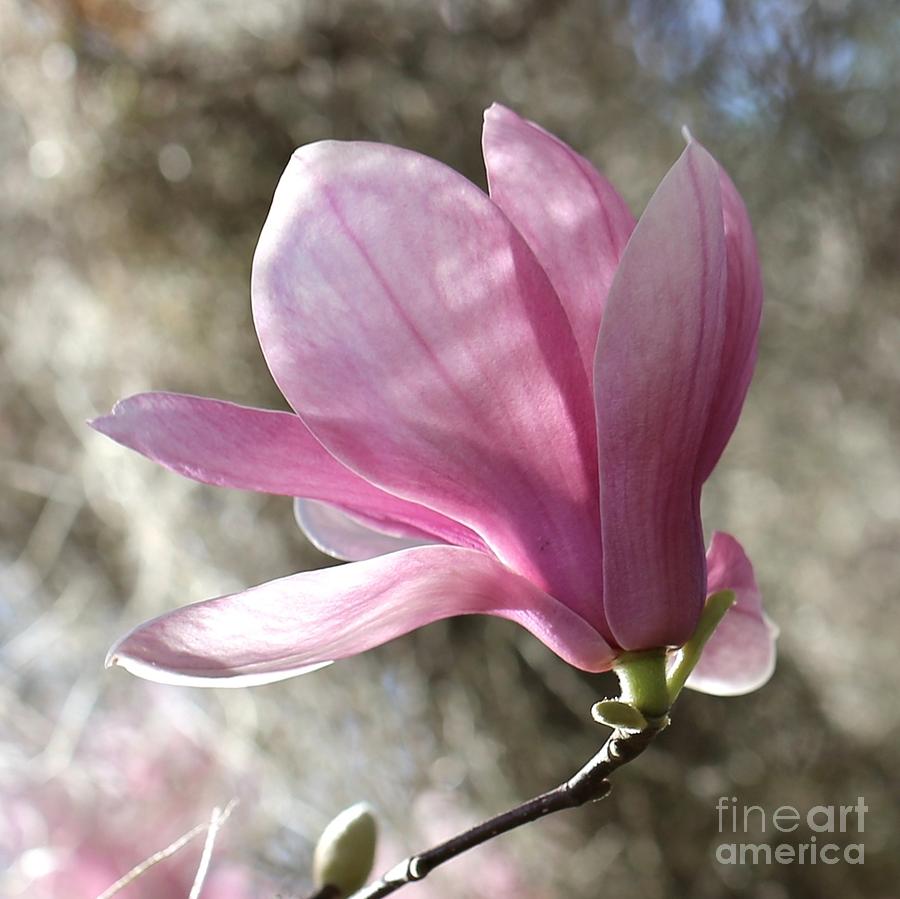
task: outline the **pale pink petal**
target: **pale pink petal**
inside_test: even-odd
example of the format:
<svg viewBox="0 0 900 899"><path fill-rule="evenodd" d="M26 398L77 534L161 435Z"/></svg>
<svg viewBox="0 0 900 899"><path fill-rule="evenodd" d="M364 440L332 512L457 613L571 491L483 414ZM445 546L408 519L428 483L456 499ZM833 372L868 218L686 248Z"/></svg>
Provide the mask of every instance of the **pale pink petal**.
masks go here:
<svg viewBox="0 0 900 899"><path fill-rule="evenodd" d="M712 635L703 651L699 662L687 680L686 686L705 693L724 696L748 693L760 687L768 681L774 670L776 658L775 641L779 631L763 611L760 592L749 560L737 540L725 533L717 532L713 534L708 556L708 594L727 589L735 591L736 601Z"/></svg>
<svg viewBox="0 0 900 899"><path fill-rule="evenodd" d="M339 459L367 479L397 495L439 511L477 531L501 559L601 627L599 513L596 495L596 450L591 393L571 327L546 276L522 238L485 194L452 170L416 153L376 144L324 142L297 150L279 185L254 258L252 288L255 323L269 366L282 391L318 439Z"/></svg>
<svg viewBox="0 0 900 899"><path fill-rule="evenodd" d="M491 196L525 238L548 275L572 323L585 366L592 378L594 357L603 307L620 257L634 226L633 216L613 186L590 163L555 136L496 102L484 113L483 150Z"/></svg>
<svg viewBox="0 0 900 899"><path fill-rule="evenodd" d="M696 467L718 380L725 326L725 259L718 165L701 146L692 142L658 187L629 241L609 295L599 337L595 371L600 467L605 611L615 642L629 650L684 643L695 629L705 596L705 556L699 510L700 481Z"/></svg>
<svg viewBox="0 0 900 899"><path fill-rule="evenodd" d="M720 376L701 455L699 476L704 481L713 470L735 428L755 368L763 295L763 288L757 250L752 228L744 203L728 175L720 167L720 181L727 261L726 308L726 327Z"/></svg>
<svg viewBox="0 0 900 899"><path fill-rule="evenodd" d="M576 613L484 553L456 547L433 546L410 549L366 561L291 576L255 587L242 593L196 603L168 613L138 627L112 648L107 664L117 664L143 677L164 682L203 685L242 685L276 681L367 650L424 625L451 616L476 613L495 615L519 623L570 664L592 672L609 669L614 654L596 630Z"/></svg>
<svg viewBox="0 0 900 899"><path fill-rule="evenodd" d="M310 542L322 552L344 561L360 561L403 549L440 542L433 536L422 534L418 537L409 536L410 528L403 528L404 535L388 533L383 528L375 527L333 505L315 500L296 498L294 502L294 512L296 521Z"/></svg>
<svg viewBox="0 0 900 899"><path fill-rule="evenodd" d="M116 441L185 476L201 482L221 486L330 501L360 512L418 539L424 532L449 543L480 548L485 544L467 527L431 510L388 494L346 468L326 451L295 414L250 408L212 399L160 392L135 395L116 404L111 414L92 420L91 426Z"/></svg>

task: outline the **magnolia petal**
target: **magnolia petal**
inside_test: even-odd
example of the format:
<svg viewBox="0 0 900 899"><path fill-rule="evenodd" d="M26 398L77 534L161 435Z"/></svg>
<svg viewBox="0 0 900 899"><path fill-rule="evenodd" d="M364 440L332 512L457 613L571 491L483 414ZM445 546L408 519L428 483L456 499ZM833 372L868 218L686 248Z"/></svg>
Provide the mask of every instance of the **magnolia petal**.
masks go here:
<svg viewBox="0 0 900 899"><path fill-rule="evenodd" d="M366 524L358 518L330 504L314 500L294 498L294 515L299 526L311 543L322 552L345 561L359 561L376 557L391 552L437 542L434 537L423 534L418 538L392 534Z"/></svg>
<svg viewBox="0 0 900 899"><path fill-rule="evenodd" d="M589 162L552 134L496 102L484 114L483 149L491 198L500 206L529 244L550 279L570 319L587 372L593 377L593 363L602 311L620 257L635 224L630 210L611 184Z"/></svg>
<svg viewBox="0 0 900 899"><path fill-rule="evenodd" d="M598 505L596 497L596 450L591 393L570 324L546 276L523 239L488 197L457 173L419 154L378 144L323 142L298 149L281 179L254 258L252 289L255 324L271 371L286 397L327 450L363 477L397 495L439 511L477 531L500 559L602 627Z"/></svg>
<svg viewBox="0 0 900 899"><path fill-rule="evenodd" d="M292 496L304 496L343 504L418 540L425 533L450 543L478 548L484 543L467 527L436 512L394 496L372 485L330 456L295 414L250 408L218 400L161 392L139 394L118 402L110 414L89 422L97 431L186 477L208 484Z"/></svg>
<svg viewBox="0 0 900 899"><path fill-rule="evenodd" d="M756 582L752 565L738 541L726 533L715 532L708 553L708 590L710 594L725 589L734 590L737 600L709 639L698 663L686 682L686 686L705 693L725 696L745 694L759 688L769 680L775 668L777 628L763 611L760 591Z"/></svg>
<svg viewBox="0 0 900 899"><path fill-rule="evenodd" d="M710 415L699 465L699 477L705 481L717 463L737 423L752 377L756 361L763 296L763 287L755 239L745 205L729 176L720 168L719 172L727 259L726 310L726 327L719 380Z"/></svg>
<svg viewBox="0 0 900 899"><path fill-rule="evenodd" d="M157 683L182 687L227 687L231 688L260 686L315 672L331 665L333 661L327 661L294 667L286 667L279 670L254 669L219 675L210 675L205 669L198 674L187 673L174 669L167 669L154 662L149 662L127 654L118 654L118 645L107 655L106 668L120 666L136 677Z"/></svg>
<svg viewBox="0 0 900 899"><path fill-rule="evenodd" d="M231 686L279 680L372 648L434 621L461 614L490 614L517 622L572 665L592 672L609 669L614 653L594 628L570 609L482 552L454 547L433 546L410 549L366 561L289 576L240 593L187 605L138 626L110 650L107 665L120 665L142 677L165 682Z"/></svg>
<svg viewBox="0 0 900 899"><path fill-rule="evenodd" d="M704 601L706 581L697 466L719 373L724 332L725 251L717 164L702 147L692 142L658 187L627 245L610 291L600 331L595 366L603 543L604 605L612 635L618 644L628 650L683 644L694 632Z"/></svg>

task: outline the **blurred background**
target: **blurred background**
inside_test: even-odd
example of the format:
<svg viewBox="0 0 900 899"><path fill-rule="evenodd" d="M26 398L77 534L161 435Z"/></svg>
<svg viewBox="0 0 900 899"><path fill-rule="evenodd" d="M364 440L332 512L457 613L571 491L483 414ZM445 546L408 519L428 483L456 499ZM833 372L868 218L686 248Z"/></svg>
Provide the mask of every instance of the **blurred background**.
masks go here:
<svg viewBox="0 0 900 899"><path fill-rule="evenodd" d="M593 701L616 690L607 678L579 674L509 623L469 619L443 623L305 678L246 691L161 688L101 667L108 644L138 621L183 603L329 563L294 528L290 500L209 488L188 482L93 434L83 423L126 394L157 387L282 408L257 346L247 297L252 253L275 185L293 147L321 138L372 139L408 146L439 158L484 185L479 143L482 109L497 99L559 134L609 174L637 213L680 150L685 122L726 166L747 200L760 242L767 292L759 367L740 426L704 497L706 526L735 532L754 560L769 612L781 627L779 667L769 686L752 696L725 700L690 693L679 702L674 724L641 760L618 774L609 801L530 826L465 857L403 894L418 897L716 897L889 899L900 876L898 829L900 438L900 15L895 4L871 0L652 1L648 0L194 0L0 0L0 895L89 898L236 797L240 802L222 827L203 897L304 896L315 837L336 811L362 798L374 804L382 821L382 866L559 782L592 754L606 735L587 714ZM867 801L866 834L835 834L835 842L865 843L865 865L721 865L715 801L723 795L768 808ZM120 894L128 899L188 896L203 835ZM809 842L805 824L794 835L751 835L751 841Z"/></svg>

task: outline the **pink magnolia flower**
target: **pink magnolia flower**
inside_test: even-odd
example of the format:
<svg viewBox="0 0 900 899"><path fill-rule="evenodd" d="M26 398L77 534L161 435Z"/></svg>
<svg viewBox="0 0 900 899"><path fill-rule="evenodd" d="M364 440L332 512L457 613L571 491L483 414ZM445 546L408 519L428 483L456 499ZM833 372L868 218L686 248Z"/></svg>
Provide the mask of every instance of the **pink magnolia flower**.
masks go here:
<svg viewBox="0 0 900 899"><path fill-rule="evenodd" d="M692 140L659 186L638 224L610 183L576 152L539 127L496 104L485 115L484 148L490 195L436 161L406 150L370 143L321 142L298 149L281 179L253 261L252 296L256 328L269 368L295 413L251 409L215 400L159 392L130 397L92 424L99 431L182 474L207 483L299 497L298 517L317 546L356 564L297 574L243 592L185 606L138 627L112 649L109 661L151 679L192 683L261 683L290 676L351 655L447 616L482 612L518 622L570 664L593 673L608 669L621 651L680 646L692 635L708 592L732 586L740 598L710 646L694 685L713 692L740 693L764 683L773 668L773 632L762 612L750 563L734 539L716 534L705 558L699 495L735 427L755 363L762 292L756 249L745 208L731 181L705 149Z"/></svg>

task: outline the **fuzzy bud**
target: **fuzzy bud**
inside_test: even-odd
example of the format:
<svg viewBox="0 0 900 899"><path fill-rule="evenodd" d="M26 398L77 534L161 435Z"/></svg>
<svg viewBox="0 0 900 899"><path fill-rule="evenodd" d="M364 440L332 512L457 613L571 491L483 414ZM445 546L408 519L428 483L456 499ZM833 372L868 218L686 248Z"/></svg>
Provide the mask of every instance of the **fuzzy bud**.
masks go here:
<svg viewBox="0 0 900 899"><path fill-rule="evenodd" d="M316 845L313 861L313 876L316 887L321 888L327 885L337 888L342 896L349 896L364 886L373 867L377 837L376 820L370 806L365 803L357 803L338 814L326 827Z"/></svg>

